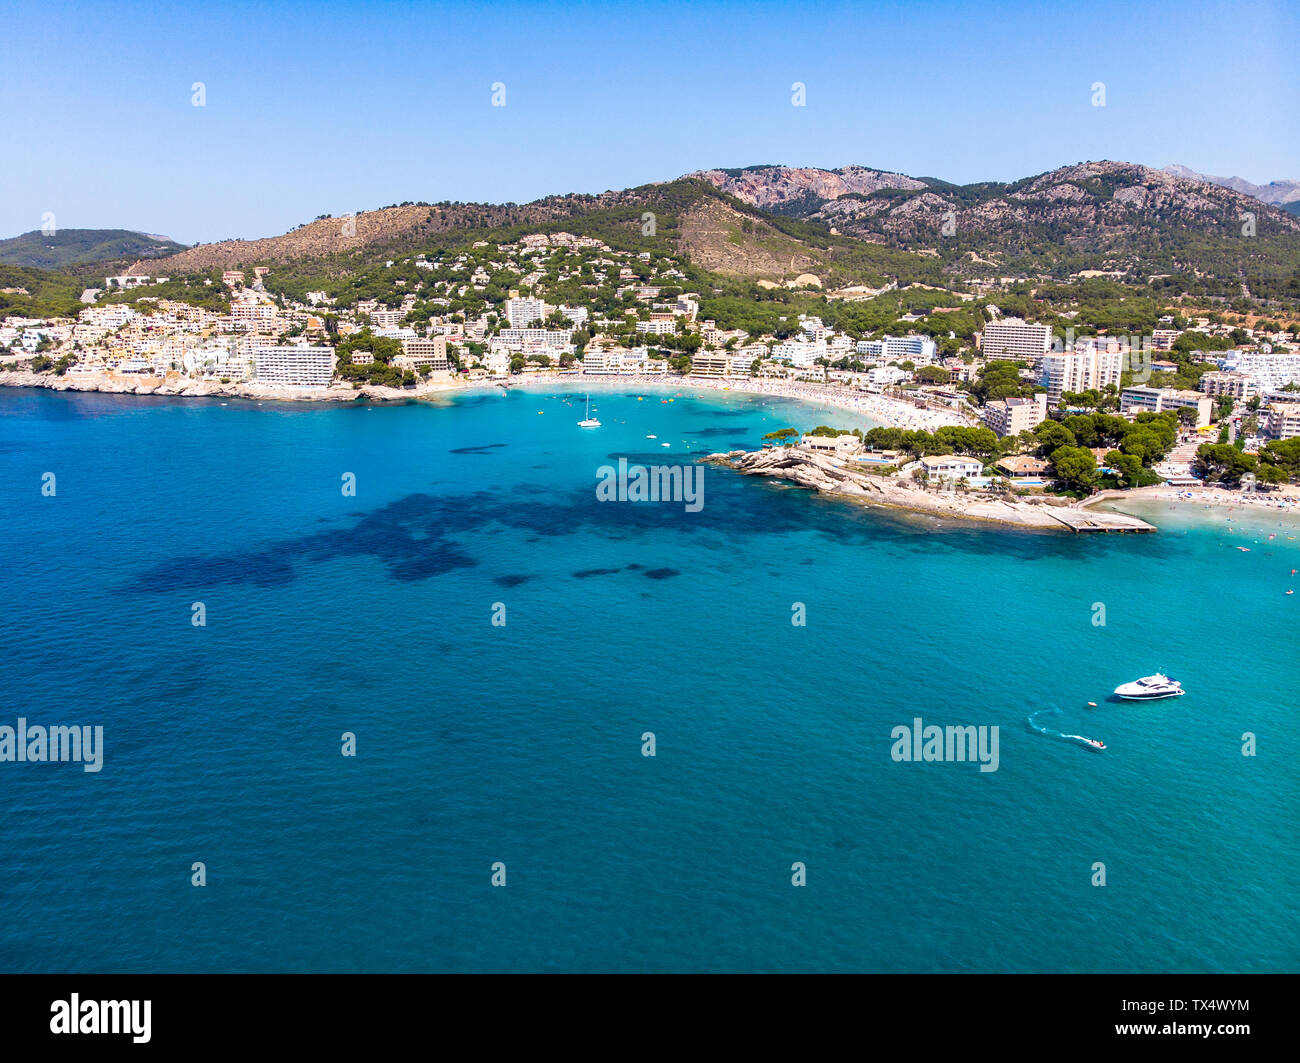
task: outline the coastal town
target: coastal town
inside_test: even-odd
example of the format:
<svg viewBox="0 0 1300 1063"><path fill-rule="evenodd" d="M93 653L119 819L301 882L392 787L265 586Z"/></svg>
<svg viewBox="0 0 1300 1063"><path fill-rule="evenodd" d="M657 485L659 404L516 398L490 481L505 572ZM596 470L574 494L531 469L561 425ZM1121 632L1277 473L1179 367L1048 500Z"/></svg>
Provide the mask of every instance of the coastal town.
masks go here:
<svg viewBox="0 0 1300 1063"><path fill-rule="evenodd" d="M1260 497L1269 490L1289 505L1288 483L1300 472L1300 343L1295 331L1255 317L1171 308L1145 336L1113 333L1068 310L1066 329L1027 319L1039 292L1025 279L1009 278L1005 296L911 286L823 292L817 275L797 276L783 285L792 296L816 300L822 315L798 311L797 299L762 332L705 315L710 302L729 308L671 256L619 250L594 237L555 232L386 261L348 288L300 290L268 264L180 280L134 271L108 277L83 292L76 317L0 320L0 384L128 393L320 401L411 400L478 386L579 379L584 386L689 387L810 400L882 425L868 432L833 431L776 441L876 474L972 493L1028 495L1065 491L1080 500L1104 490L1214 486ZM867 309L896 305L857 328L831 321L842 309Z"/></svg>
<svg viewBox="0 0 1300 1063"><path fill-rule="evenodd" d="M458 1025L478 1044L512 974L640 975L614 1007L676 1021L679 1003L644 1000L668 975L867 974L869 990L840 1020L970 1054L973 1041L1166 1048L1208 1042L1242 1057L1290 1033L1285 973L1300 969L1298 658L1287 639L1300 604L1300 138L1299 2L1185 3L468 3L41 3L12 0L2 19L8 162L0 205L0 611L7 640L0 753L4 801L0 1023L12 1060L137 1045L382 1054L427 1028L429 974L478 998ZM809 1043L808 1013L782 1002L760 1036Z"/></svg>

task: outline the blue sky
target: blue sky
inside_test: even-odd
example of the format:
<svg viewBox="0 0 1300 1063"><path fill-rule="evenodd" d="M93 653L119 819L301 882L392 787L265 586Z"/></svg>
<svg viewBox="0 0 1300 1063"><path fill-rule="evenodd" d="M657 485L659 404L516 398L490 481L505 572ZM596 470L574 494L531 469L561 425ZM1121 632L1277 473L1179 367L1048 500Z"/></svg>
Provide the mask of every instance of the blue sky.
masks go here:
<svg viewBox="0 0 1300 1063"><path fill-rule="evenodd" d="M0 24L0 237L33 230L51 210L59 227L120 227L162 233L184 242L277 234L315 217L413 200L527 201L547 194L629 187L702 168L772 162L831 167L852 163L961 182L1014 179L1085 159L1110 158L1264 180L1300 177L1300 6L1287 0L1259 3L786 3L705 1L693 3L254 3L37 3L8 0ZM806 107L790 105L795 81L806 84ZM491 106L492 84L506 86L506 107ZM193 83L205 84L206 106L191 106ZM1092 107L1093 84L1106 86L1106 107Z"/></svg>

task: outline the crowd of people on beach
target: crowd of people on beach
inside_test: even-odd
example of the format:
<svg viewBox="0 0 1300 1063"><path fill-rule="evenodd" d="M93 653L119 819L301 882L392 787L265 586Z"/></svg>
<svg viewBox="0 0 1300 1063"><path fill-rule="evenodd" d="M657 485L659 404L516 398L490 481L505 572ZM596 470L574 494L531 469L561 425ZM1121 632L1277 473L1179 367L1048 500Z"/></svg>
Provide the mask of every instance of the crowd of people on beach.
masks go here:
<svg viewBox="0 0 1300 1063"><path fill-rule="evenodd" d="M1210 506L1265 508L1286 512L1300 512L1300 495L1290 491L1263 493L1212 487L1174 487L1170 486L1144 489L1133 494L1145 494L1152 498L1172 503L1195 504Z"/></svg>

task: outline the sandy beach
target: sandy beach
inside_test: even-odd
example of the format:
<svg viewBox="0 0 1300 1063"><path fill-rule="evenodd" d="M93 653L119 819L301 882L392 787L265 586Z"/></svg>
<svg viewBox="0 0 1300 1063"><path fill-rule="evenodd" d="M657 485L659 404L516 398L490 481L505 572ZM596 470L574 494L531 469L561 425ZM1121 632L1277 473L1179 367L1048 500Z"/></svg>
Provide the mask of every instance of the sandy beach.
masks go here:
<svg viewBox="0 0 1300 1063"><path fill-rule="evenodd" d="M644 388L657 388L683 395L719 392L800 401L845 411L887 427L931 431L946 425L965 425L969 423L957 412L916 408L912 403L886 396L862 392L838 386L755 379L735 381L698 377L546 375L530 375L509 380L511 387L535 388L566 384L581 390L636 390ZM498 386L497 381L478 381L473 387Z"/></svg>
<svg viewBox="0 0 1300 1063"><path fill-rule="evenodd" d="M1152 512L1157 508L1169 511L1197 509L1230 514L1237 511L1265 516L1273 514L1300 518L1300 487L1290 485L1252 493L1211 485L1187 487L1159 486L1103 492L1081 504L1085 507L1095 506L1111 509L1137 503Z"/></svg>

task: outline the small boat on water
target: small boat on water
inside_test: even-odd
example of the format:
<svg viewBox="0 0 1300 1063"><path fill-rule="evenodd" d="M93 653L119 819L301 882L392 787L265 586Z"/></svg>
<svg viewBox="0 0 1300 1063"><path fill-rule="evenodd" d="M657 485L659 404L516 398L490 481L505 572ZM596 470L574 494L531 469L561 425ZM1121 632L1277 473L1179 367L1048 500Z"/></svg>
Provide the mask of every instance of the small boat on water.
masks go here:
<svg viewBox="0 0 1300 1063"><path fill-rule="evenodd" d="M1114 692L1116 696L1126 700L1154 700L1179 696L1185 693L1180 683L1162 674L1157 673L1117 687Z"/></svg>
<svg viewBox="0 0 1300 1063"><path fill-rule="evenodd" d="M586 418L578 423L579 427L589 428L600 427L602 423L597 419L590 417L590 411L589 394L586 401Z"/></svg>
<svg viewBox="0 0 1300 1063"><path fill-rule="evenodd" d="M1105 743L1098 739L1084 738L1084 744L1088 747L1098 751L1104 751L1106 748Z"/></svg>

